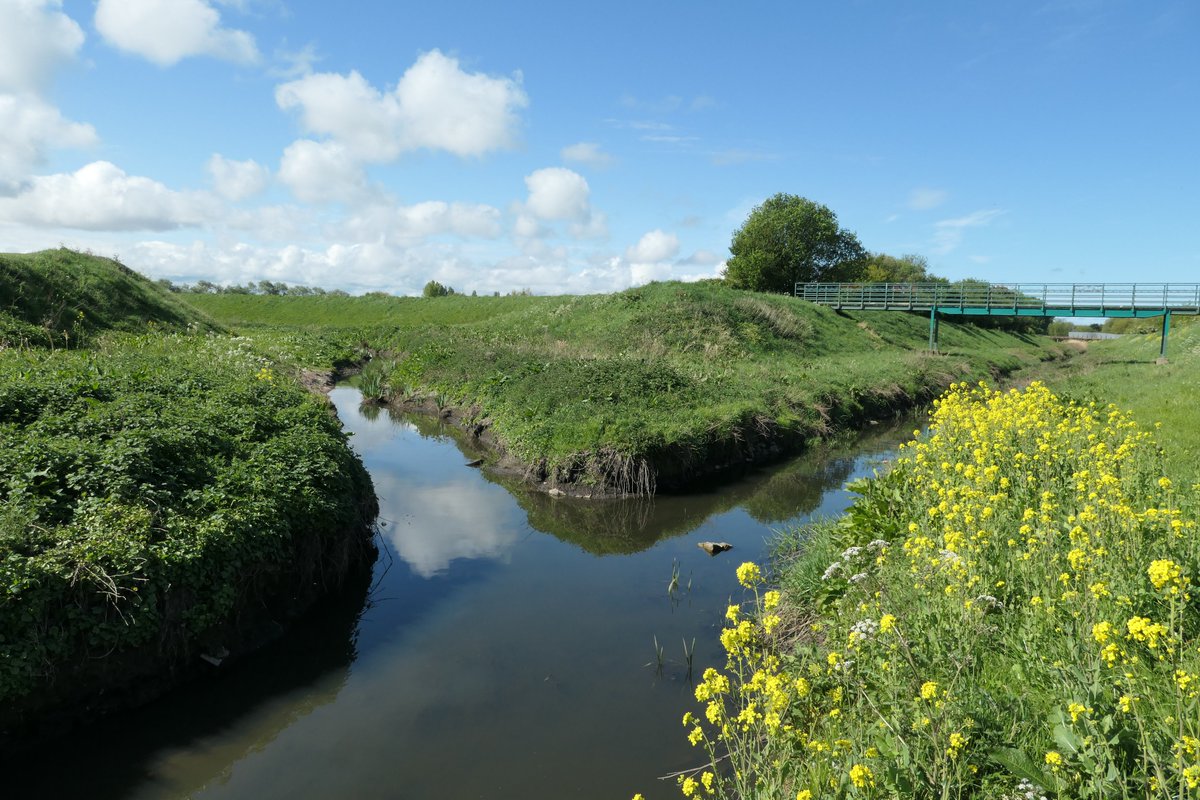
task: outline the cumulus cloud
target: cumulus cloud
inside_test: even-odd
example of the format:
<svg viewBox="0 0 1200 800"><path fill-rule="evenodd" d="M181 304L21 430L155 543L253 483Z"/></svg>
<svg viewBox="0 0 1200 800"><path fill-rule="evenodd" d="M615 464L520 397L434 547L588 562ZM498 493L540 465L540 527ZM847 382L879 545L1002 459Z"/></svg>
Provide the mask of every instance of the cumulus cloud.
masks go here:
<svg viewBox="0 0 1200 800"><path fill-rule="evenodd" d="M23 191L15 197L0 200L0 218L40 227L57 227L101 231L166 230L202 224L220 212L210 195L175 191L149 178L129 175L108 161L96 161L74 172L34 177Z"/></svg>
<svg viewBox="0 0 1200 800"><path fill-rule="evenodd" d="M585 178L572 170L558 167L538 169L524 179L529 193L525 206L534 217L544 220L561 220L584 221L590 216L590 188Z"/></svg>
<svg viewBox="0 0 1200 800"><path fill-rule="evenodd" d="M295 197L304 202L316 203L334 201L352 202L362 199L367 193L366 177L360 165L351 155L345 146L336 141L320 142L309 140L297 140L287 147L282 156L278 174L279 180L287 186Z"/></svg>
<svg viewBox="0 0 1200 800"><path fill-rule="evenodd" d="M944 203L949 196L947 190L925 187L919 187L913 189L909 194L906 206L912 210L929 210L937 207Z"/></svg>
<svg viewBox="0 0 1200 800"><path fill-rule="evenodd" d="M46 151L51 148L70 147L86 147L94 144L98 138L92 126L66 120L57 109L31 94L0 94L0 194L9 195L17 192L35 167L43 163Z"/></svg>
<svg viewBox="0 0 1200 800"><path fill-rule="evenodd" d="M219 154L214 154L206 165L216 193L228 200L236 202L261 193L267 186L269 179L269 169L252 160L238 161L227 159Z"/></svg>
<svg viewBox="0 0 1200 800"><path fill-rule="evenodd" d="M598 144L587 142L580 142L563 148L560 154L563 160L570 163L577 163L596 168L604 168L612 165L614 158L609 154L603 151Z"/></svg>
<svg viewBox="0 0 1200 800"><path fill-rule="evenodd" d="M968 229L987 226L1004 213L1002 210L993 209L977 211L962 217L942 220L934 223L934 239L933 252L940 255L944 255L951 252L961 244Z"/></svg>
<svg viewBox="0 0 1200 800"><path fill-rule="evenodd" d="M643 235L636 245L628 249L626 256L631 262L660 262L669 260L675 257L679 250L679 239L674 233L666 233L658 228Z"/></svg>
<svg viewBox="0 0 1200 800"><path fill-rule="evenodd" d="M103 38L119 49L139 55L160 66L170 66L187 57L205 55L242 64L256 63L260 57L253 36L246 32L221 26L220 14L207 0L98 0L94 20L96 28Z"/></svg>
<svg viewBox="0 0 1200 800"><path fill-rule="evenodd" d="M483 155L494 150L510 147L515 143L519 125L518 111L529 104L518 78L497 77L463 71L458 60L435 50L421 55L390 92L376 89L360 74L315 73L276 87L276 103L284 110L297 110L305 132L325 135L344 146L353 157L365 162L388 162L407 151L423 148L446 151L462 157Z"/></svg>
<svg viewBox="0 0 1200 800"><path fill-rule="evenodd" d="M84 33L76 22L58 10L62 3L58 0L6 0L0 3L0 91L22 92L39 90L44 87L60 65L72 59L84 40Z"/></svg>

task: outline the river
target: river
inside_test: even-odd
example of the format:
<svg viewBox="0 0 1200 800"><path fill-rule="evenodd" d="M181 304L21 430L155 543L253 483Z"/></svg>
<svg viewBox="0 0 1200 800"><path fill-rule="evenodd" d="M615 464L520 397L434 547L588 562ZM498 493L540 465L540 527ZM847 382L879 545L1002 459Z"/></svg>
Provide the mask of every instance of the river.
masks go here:
<svg viewBox="0 0 1200 800"><path fill-rule="evenodd" d="M649 799L680 796L674 783L656 777L701 763L701 753L688 746L680 718L696 708L689 676L723 663L718 637L727 603L742 597L733 572L745 560L762 561L773 529L840 512L851 499L843 484L878 469L912 429L912 421L880 426L846 447L824 449L693 494L640 500L592 501L550 497L465 465L482 454L434 418L394 416L380 409L360 409L357 389L338 386L330 396L373 478L380 501L380 556L373 573L301 621L292 632L251 657L138 710L91 725L5 766L5 788L20 796L112 798L409 798L413 800L543 798L626 800L639 790ZM711 558L696 546L700 540L730 541L734 551Z"/></svg>

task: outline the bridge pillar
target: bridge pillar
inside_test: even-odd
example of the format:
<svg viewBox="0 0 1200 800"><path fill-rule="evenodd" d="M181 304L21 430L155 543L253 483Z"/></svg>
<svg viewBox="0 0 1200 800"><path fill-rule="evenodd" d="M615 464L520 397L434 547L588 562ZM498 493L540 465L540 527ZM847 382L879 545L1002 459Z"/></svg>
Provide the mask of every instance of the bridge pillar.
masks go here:
<svg viewBox="0 0 1200 800"><path fill-rule="evenodd" d="M1156 362L1159 364L1167 364L1167 346L1170 324L1171 312L1168 310L1163 313L1160 349L1160 355Z"/></svg>
<svg viewBox="0 0 1200 800"><path fill-rule="evenodd" d="M930 309L930 324L929 347L929 351L933 353L938 353L938 322L936 305Z"/></svg>

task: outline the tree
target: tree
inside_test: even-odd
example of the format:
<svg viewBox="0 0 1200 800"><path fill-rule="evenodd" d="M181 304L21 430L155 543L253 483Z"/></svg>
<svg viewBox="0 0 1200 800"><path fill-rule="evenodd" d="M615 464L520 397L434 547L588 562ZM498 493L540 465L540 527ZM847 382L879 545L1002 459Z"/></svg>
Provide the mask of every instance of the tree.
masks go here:
<svg viewBox="0 0 1200 800"><path fill-rule="evenodd" d="M930 274L928 262L924 256L913 254L896 257L881 253L874 253L869 256L862 272L857 279L866 282L907 283L938 282L947 283L946 279Z"/></svg>
<svg viewBox="0 0 1200 800"><path fill-rule="evenodd" d="M434 297L439 297L453 295L454 291L452 287L448 287L441 284L435 280L431 280L423 287L423 296L427 298Z"/></svg>
<svg viewBox="0 0 1200 800"><path fill-rule="evenodd" d="M740 228L734 233L730 247L731 255L724 274L726 280L733 288L792 293L796 282L857 280L860 276L868 255L854 233L841 228L834 213L825 206L798 196L780 193L768 199L754 209Z"/></svg>

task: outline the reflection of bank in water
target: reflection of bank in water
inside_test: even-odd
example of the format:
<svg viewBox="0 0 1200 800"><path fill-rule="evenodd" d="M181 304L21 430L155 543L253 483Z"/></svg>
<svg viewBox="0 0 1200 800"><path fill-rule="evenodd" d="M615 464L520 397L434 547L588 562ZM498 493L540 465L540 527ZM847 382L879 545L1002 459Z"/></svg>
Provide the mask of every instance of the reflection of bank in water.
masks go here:
<svg viewBox="0 0 1200 800"><path fill-rule="evenodd" d="M488 470L483 451L475 441L459 427L430 414L400 412L390 408L385 411L395 423L417 429L423 437L440 437L454 441L467 463L484 456L484 477L506 489L528 515L528 525L597 555L635 553L649 548L659 541L693 531L710 518L741 506L752 518L767 525L784 523L816 512L830 489L840 488L865 454L888 452L910 435L915 420L904 416L889 424L873 426L867 433L832 444L823 444L782 464L769 467L752 468L738 478L707 482L690 493L596 499L556 496L534 489L517 477ZM503 550L503 541L513 541L494 529L493 518L481 506L475 544L484 551L490 541L497 553ZM440 494L443 502L477 502L465 489ZM363 405L377 414L380 407Z"/></svg>
<svg viewBox="0 0 1200 800"><path fill-rule="evenodd" d="M295 621L286 634L243 659L216 669L150 704L83 727L41 749L0 761L11 796L23 796L22 787L42 797L87 797L99 800L163 795L154 787L161 782L170 782L174 796L190 796L226 779L241 757L266 748L298 720L335 701L347 681L350 666L357 657L358 622L366 606L373 581L373 565L366 564L348 574L342 588ZM63 769L63 753L70 753L70 769Z"/></svg>

